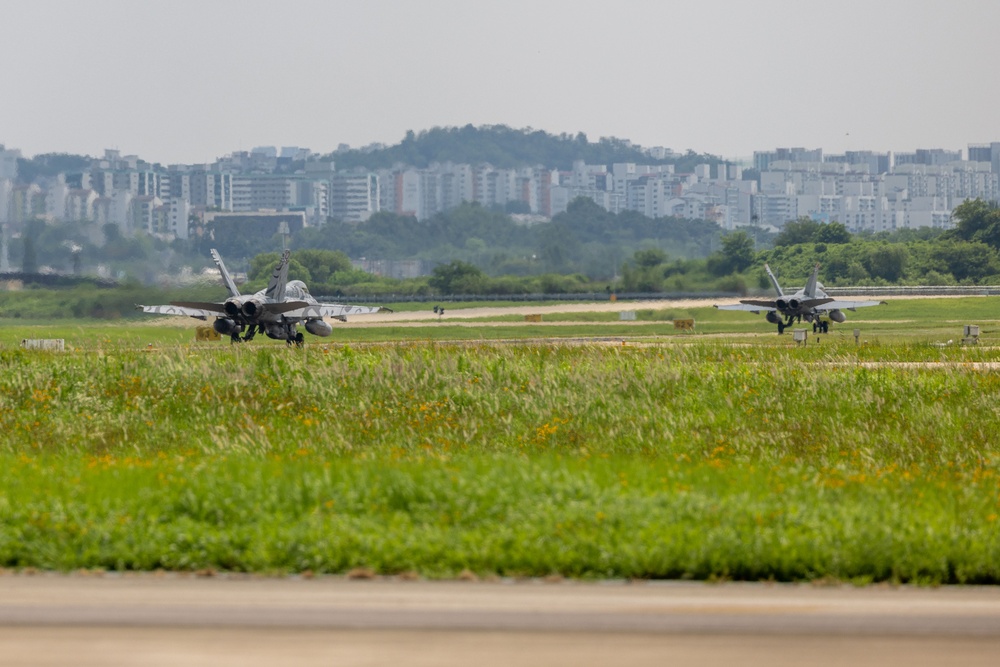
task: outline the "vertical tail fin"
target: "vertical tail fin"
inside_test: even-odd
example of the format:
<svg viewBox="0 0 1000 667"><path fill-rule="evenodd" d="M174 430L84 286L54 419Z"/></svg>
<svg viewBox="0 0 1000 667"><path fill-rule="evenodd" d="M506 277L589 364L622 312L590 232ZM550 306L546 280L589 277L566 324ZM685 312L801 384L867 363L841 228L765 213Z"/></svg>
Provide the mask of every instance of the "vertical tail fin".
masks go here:
<svg viewBox="0 0 1000 667"><path fill-rule="evenodd" d="M779 297L784 296L782 289L779 284L777 279L771 271L768 265L765 263L764 267L766 272L772 283Z"/></svg>
<svg viewBox="0 0 1000 667"><path fill-rule="evenodd" d="M285 297L285 290L288 279L288 265L290 254L290 250L285 250L282 255L278 265L275 267L265 293L265 296L273 302L282 302Z"/></svg>
<svg viewBox="0 0 1000 667"><path fill-rule="evenodd" d="M226 268L218 251L214 248L210 251L212 257L220 271L223 280L231 297L237 297L241 295L235 283Z"/></svg>
<svg viewBox="0 0 1000 667"><path fill-rule="evenodd" d="M818 271L820 266L818 262L814 268L814 270L803 291L805 296L808 298L815 298L817 285Z"/></svg>

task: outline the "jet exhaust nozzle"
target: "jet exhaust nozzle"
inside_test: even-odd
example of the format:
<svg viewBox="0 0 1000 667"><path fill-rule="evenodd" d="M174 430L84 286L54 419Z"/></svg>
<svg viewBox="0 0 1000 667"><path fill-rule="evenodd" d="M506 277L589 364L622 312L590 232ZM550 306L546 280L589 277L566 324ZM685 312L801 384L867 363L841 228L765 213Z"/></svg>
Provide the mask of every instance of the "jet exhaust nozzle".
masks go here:
<svg viewBox="0 0 1000 667"><path fill-rule="evenodd" d="M789 306L788 302L784 299L778 299L776 302L776 306L781 310L786 310Z"/></svg>
<svg viewBox="0 0 1000 667"><path fill-rule="evenodd" d="M796 310L800 307L800 302L796 299L792 299L788 301L788 307L792 310Z"/></svg>
<svg viewBox="0 0 1000 667"><path fill-rule="evenodd" d="M255 299L252 299L245 302L242 307L242 313L248 317L255 317L261 312L263 303Z"/></svg>
<svg viewBox="0 0 1000 667"><path fill-rule="evenodd" d="M237 317L240 313L240 305L237 301L233 300L227 300L224 305L224 309L227 315L231 317Z"/></svg>

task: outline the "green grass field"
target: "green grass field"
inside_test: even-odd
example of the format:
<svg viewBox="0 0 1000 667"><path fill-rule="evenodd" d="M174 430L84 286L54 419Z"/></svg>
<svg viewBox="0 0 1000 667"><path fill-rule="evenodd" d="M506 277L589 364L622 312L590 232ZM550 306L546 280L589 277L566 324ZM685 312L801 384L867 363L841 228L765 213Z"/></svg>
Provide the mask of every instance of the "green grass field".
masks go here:
<svg viewBox="0 0 1000 667"><path fill-rule="evenodd" d="M993 299L903 301L854 313L830 335L800 347L754 315L697 309L697 333L679 333L660 322L462 327L446 322L418 326L336 330L357 337L292 348L261 338L248 345L193 342L190 330L144 324L44 323L0 330L0 567L72 570L76 568L344 572L355 568L447 578L468 569L480 575L851 581L855 582L1000 583L1000 375L991 365L999 353L989 344ZM19 350L22 337L62 337L76 350L62 354ZM626 343L509 341L523 336L613 336L621 327ZM963 323L979 324L985 332L980 346L937 345L945 338L959 339ZM854 325L866 332L858 346L849 332ZM480 335L455 344L461 330ZM729 327L761 336L725 335ZM384 344L374 332L401 339Z"/></svg>

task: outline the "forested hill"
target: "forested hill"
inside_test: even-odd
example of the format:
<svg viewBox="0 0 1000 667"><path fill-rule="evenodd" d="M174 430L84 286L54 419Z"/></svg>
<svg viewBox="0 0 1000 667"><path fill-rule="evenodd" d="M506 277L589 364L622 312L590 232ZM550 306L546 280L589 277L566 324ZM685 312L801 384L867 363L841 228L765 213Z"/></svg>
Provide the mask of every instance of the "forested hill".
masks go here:
<svg viewBox="0 0 1000 667"><path fill-rule="evenodd" d="M416 133L410 130L399 144L377 150L357 149L336 152L330 156L335 162L338 170L360 167L370 169L389 168L398 163L423 168L434 162L448 162L474 164L488 163L499 169L541 165L565 170L569 170L576 159L594 165L610 165L614 163L675 164L677 172L690 172L696 164L724 162L719 157L689 152L676 158L655 160L625 140L605 137L596 142L590 142L584 133L554 135L530 128L514 129L501 125L475 127L467 124L463 127L434 128Z"/></svg>

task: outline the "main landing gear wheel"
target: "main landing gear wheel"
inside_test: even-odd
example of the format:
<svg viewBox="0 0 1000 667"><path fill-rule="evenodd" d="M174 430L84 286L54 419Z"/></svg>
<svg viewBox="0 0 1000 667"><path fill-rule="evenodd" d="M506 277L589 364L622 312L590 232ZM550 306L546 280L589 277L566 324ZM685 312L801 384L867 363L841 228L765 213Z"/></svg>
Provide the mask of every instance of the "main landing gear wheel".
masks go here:
<svg viewBox="0 0 1000 667"><path fill-rule="evenodd" d="M784 331L786 325L783 323L779 322L777 326L778 330L778 334L781 335L785 332Z"/></svg>

